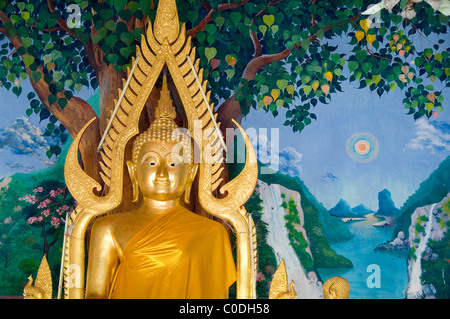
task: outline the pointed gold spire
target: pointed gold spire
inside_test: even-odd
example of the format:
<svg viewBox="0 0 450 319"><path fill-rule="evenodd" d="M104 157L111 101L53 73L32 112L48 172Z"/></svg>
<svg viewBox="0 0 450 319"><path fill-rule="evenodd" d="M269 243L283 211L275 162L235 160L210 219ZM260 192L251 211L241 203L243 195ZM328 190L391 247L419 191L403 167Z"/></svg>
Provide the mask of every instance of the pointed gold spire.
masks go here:
<svg viewBox="0 0 450 319"><path fill-rule="evenodd" d="M158 6L153 28L154 30L154 35L157 41L162 44L166 37L170 45L171 44L176 41L179 35L180 31L178 15L177 8L175 0L160 0Z"/></svg>
<svg viewBox="0 0 450 319"><path fill-rule="evenodd" d="M163 82L162 87L160 93L160 97L157 105L155 109L155 118L165 118L173 120L176 118L176 111L173 102L172 98L171 98L167 83L167 77L164 73L163 78Z"/></svg>

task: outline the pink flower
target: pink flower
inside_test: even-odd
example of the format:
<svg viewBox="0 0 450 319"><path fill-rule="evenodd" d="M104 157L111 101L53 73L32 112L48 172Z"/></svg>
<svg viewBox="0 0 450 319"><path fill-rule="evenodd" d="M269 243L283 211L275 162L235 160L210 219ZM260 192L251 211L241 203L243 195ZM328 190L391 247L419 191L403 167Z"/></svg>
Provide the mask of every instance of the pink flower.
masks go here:
<svg viewBox="0 0 450 319"><path fill-rule="evenodd" d="M33 189L33 192L36 193L43 192L43 187L40 187Z"/></svg>
<svg viewBox="0 0 450 319"><path fill-rule="evenodd" d="M47 198L41 202L38 206L37 208L39 208L37 209L46 208L48 204L49 204L53 201Z"/></svg>
<svg viewBox="0 0 450 319"><path fill-rule="evenodd" d="M43 216L42 215L38 217L37 216L37 221L42 221L43 220Z"/></svg>
<svg viewBox="0 0 450 319"><path fill-rule="evenodd" d="M18 199L20 201L25 201L29 203L34 204L37 202L37 199L35 195L26 195Z"/></svg>
<svg viewBox="0 0 450 319"><path fill-rule="evenodd" d="M30 217L27 221L27 223L31 225L32 224L38 221L38 218L34 217Z"/></svg>
<svg viewBox="0 0 450 319"><path fill-rule="evenodd" d="M60 218L52 216L50 217L52 218L51 225L53 225L56 229L59 226L61 221Z"/></svg>
<svg viewBox="0 0 450 319"><path fill-rule="evenodd" d="M45 215L43 216L48 217L50 213L50 209L47 209L43 211L42 210L41 215Z"/></svg>
<svg viewBox="0 0 450 319"><path fill-rule="evenodd" d="M61 206L61 210L64 211L68 210L70 207L66 205L62 205L64 206Z"/></svg>
<svg viewBox="0 0 450 319"><path fill-rule="evenodd" d="M266 278L262 272L258 272L256 276L256 281L261 282L261 281L265 281L266 279Z"/></svg>

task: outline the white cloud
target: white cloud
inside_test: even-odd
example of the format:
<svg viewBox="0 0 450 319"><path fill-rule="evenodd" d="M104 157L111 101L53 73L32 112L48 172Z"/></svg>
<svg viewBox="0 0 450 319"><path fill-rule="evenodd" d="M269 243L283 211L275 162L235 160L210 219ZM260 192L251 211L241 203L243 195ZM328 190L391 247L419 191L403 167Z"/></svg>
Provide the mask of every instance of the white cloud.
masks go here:
<svg viewBox="0 0 450 319"><path fill-rule="evenodd" d="M48 163L48 159L44 157L45 152L47 151L50 145L58 143L58 141L48 137L44 137L40 128L31 124L26 117L19 117L12 125L0 129L0 150L9 150L11 153L21 155L29 155L39 160L44 163Z"/></svg>
<svg viewBox="0 0 450 319"><path fill-rule="evenodd" d="M288 147L281 150L279 158L279 171L284 174L287 174L291 176L297 176L301 177L303 173L301 162L303 155L297 151L292 147Z"/></svg>
<svg viewBox="0 0 450 319"><path fill-rule="evenodd" d="M443 122L430 122L426 119L422 118L415 122L416 128L416 137L410 140L406 146L405 146L404 150L419 150L430 151L433 153L446 151L450 151L450 124Z"/></svg>

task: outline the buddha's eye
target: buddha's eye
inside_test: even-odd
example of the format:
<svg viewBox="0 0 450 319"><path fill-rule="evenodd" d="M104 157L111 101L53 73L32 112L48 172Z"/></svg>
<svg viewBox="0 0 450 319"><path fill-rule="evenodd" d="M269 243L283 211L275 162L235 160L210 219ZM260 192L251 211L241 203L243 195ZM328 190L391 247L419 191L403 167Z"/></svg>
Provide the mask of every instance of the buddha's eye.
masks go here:
<svg viewBox="0 0 450 319"><path fill-rule="evenodd" d="M147 160L145 160L145 163L151 166L156 166L158 162L156 158L147 158Z"/></svg>
<svg viewBox="0 0 450 319"><path fill-rule="evenodd" d="M167 163L168 166L173 167L177 166L182 163L182 160L180 156L176 154L169 154L166 159Z"/></svg>

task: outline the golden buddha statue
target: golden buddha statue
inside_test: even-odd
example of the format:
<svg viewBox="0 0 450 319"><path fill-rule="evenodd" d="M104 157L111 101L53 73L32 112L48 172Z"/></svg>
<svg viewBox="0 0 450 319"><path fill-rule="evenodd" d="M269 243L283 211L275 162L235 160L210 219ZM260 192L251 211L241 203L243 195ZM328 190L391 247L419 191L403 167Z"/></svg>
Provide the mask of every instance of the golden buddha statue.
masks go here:
<svg viewBox="0 0 450 319"><path fill-rule="evenodd" d="M235 122L246 143L246 162L240 174L228 182L223 179L222 174L226 149L213 108L209 103L210 92L206 92L207 82L203 78L191 39L187 37L184 23L180 28L175 0L160 0L154 23L149 21L128 70L128 78L118 90L119 98L99 145L102 185L86 174L78 161L78 147L84 132L95 119L90 120L74 139L66 157L65 176L67 187L78 203L67 224L66 242L63 251L63 274L64 298L216 298L226 296L228 287L236 280L236 298L255 298L256 250L256 233L251 215L247 213L243 205L252 194L256 185L258 173L256 154L245 131ZM177 95L185 127L200 151L200 161L193 162L189 147L180 147L180 140L173 137L175 112L164 75L159 104L155 109L155 119L148 129L142 128L141 114L163 70L169 73ZM227 223L235 234L236 248L236 262L232 257L228 234L222 224L187 209L192 183L197 172L194 204L201 212ZM118 212L124 201L124 175L127 167L134 193L133 200L139 203L139 207L126 212ZM85 269L86 231L96 219L91 231L86 273Z"/></svg>
<svg viewBox="0 0 450 319"><path fill-rule="evenodd" d="M88 259L89 263L87 275L86 298L148 298L181 299L226 297L229 286L236 280L236 271L228 235L223 225L213 220L194 213L183 207L182 196L188 203L191 186L198 168L198 163L192 163L190 154L182 154L192 149L191 147L176 148L181 140L174 138L173 130L178 128L174 121L176 114L171 102L167 88L167 80L165 75L159 103L155 110L155 119L148 130L137 136L132 149L132 160L126 161L133 186L133 200L137 202L141 193L142 198L140 207L130 212L113 214L100 219L93 225Z"/></svg>

